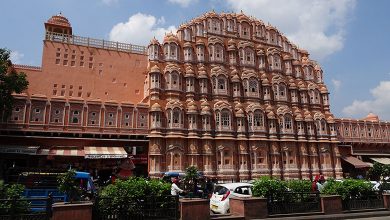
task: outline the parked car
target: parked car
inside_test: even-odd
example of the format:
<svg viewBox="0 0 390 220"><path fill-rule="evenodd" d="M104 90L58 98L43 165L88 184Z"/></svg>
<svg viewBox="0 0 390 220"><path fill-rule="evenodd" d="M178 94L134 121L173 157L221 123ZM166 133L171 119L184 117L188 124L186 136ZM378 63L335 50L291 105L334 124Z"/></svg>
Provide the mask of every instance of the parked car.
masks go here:
<svg viewBox="0 0 390 220"><path fill-rule="evenodd" d="M225 214L230 212L229 202L229 198L239 197L243 198L244 197L252 197L252 189L253 185L249 183L228 183L226 184L217 184L214 189L214 191L210 199L210 208L212 212L221 214Z"/></svg>

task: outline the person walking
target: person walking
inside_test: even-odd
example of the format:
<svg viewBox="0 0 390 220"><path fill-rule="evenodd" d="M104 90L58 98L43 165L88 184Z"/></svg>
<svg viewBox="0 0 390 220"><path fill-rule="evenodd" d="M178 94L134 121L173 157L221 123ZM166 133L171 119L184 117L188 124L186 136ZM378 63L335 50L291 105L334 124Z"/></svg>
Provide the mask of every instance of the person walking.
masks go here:
<svg viewBox="0 0 390 220"><path fill-rule="evenodd" d="M185 190L183 190L178 187L179 181L177 178L174 178L172 182L171 189L171 195L175 195L174 196L178 195L184 191Z"/></svg>

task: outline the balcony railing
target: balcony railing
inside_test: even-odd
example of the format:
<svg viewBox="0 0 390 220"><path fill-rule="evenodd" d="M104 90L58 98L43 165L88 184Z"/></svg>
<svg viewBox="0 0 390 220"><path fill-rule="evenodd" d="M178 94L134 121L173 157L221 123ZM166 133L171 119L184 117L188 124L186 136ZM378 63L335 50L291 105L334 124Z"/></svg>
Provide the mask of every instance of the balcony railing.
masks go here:
<svg viewBox="0 0 390 220"><path fill-rule="evenodd" d="M252 168L253 170L264 169L268 169L268 164L255 164L257 165L253 164L252 163Z"/></svg>
<svg viewBox="0 0 390 220"><path fill-rule="evenodd" d="M144 46L135 45L131 44L123 43L116 42L90 38L72 35L63 34L51 32L46 32L45 40L66 43L76 45L106 49L119 51L124 52L128 52L142 54L147 54L147 48Z"/></svg>
<svg viewBox="0 0 390 220"><path fill-rule="evenodd" d="M221 170L231 170L235 167L232 165L218 165L218 169Z"/></svg>
<svg viewBox="0 0 390 220"><path fill-rule="evenodd" d="M183 167L179 165L173 165L175 166L168 165L168 170L171 171L182 171Z"/></svg>
<svg viewBox="0 0 390 220"><path fill-rule="evenodd" d="M212 171L212 165L204 165L204 170L207 171Z"/></svg>

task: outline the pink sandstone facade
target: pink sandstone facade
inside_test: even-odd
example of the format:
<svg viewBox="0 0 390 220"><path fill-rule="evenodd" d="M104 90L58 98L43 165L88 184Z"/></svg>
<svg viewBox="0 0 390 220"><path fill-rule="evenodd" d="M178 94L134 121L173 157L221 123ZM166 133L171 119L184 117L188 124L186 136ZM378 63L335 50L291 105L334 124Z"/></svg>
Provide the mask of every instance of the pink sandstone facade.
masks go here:
<svg viewBox="0 0 390 220"><path fill-rule="evenodd" d="M168 33L162 43L153 38L147 48L141 46L75 36L68 20L60 14L52 17L45 24L46 33L43 45L42 67L16 65L17 70L27 73L30 86L26 93L15 95L16 101L12 115L8 121L1 124L1 141L7 145L36 145L50 153L56 148L64 150L71 148L84 155L86 146L105 147L141 146L147 153L148 172L150 177L161 177L162 173L170 171L184 172L186 167L195 166L206 175L223 180L247 180L266 175L287 179L297 178L308 179L317 174L338 178L342 177L342 156L355 156L349 148L380 150L389 142L388 125L371 115L364 120L335 119L330 110L328 90L323 81L323 72L318 63L310 59L307 51L299 49L276 29L256 19L242 14L230 14L209 12L179 27L177 34ZM373 143L378 149L367 147Z"/></svg>

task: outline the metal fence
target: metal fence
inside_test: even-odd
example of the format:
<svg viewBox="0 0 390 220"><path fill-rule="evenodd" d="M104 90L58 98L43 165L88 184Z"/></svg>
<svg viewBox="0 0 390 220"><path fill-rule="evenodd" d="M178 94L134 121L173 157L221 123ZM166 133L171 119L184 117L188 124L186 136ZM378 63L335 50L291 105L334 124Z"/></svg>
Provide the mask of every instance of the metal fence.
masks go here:
<svg viewBox="0 0 390 220"><path fill-rule="evenodd" d="M0 199L0 220L49 220L52 215L52 206L53 200L51 196L46 198L29 198L15 199L17 198L11 199Z"/></svg>
<svg viewBox="0 0 390 220"><path fill-rule="evenodd" d="M268 196L267 201L268 211L269 215L284 214L296 213L300 213L321 212L321 206L320 197L319 193L284 193L277 195L272 195Z"/></svg>
<svg viewBox="0 0 390 220"><path fill-rule="evenodd" d="M347 198L342 201L343 210L349 211L353 210L370 209L377 209L384 208L383 200L383 196L381 192L375 192L374 194L366 195L350 196L352 197Z"/></svg>
<svg viewBox="0 0 390 220"><path fill-rule="evenodd" d="M149 219L158 220L176 220L179 218L178 207L179 199L178 201L178 196L172 196L150 196L140 199L124 199L112 198L98 197L95 199L93 211L93 220L145 220Z"/></svg>

